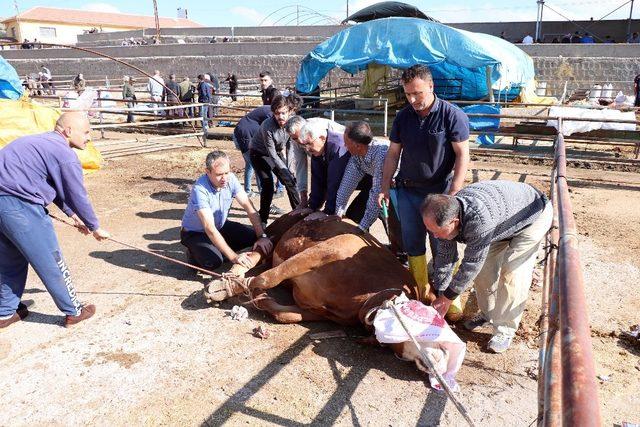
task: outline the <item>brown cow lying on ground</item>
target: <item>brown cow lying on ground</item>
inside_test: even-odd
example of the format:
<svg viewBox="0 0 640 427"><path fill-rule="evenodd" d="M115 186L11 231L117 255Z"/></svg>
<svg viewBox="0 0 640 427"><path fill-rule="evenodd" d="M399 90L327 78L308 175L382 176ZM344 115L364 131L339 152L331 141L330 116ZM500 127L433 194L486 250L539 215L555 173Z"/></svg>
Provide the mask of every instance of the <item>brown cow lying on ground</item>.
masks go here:
<svg viewBox="0 0 640 427"><path fill-rule="evenodd" d="M237 265L222 279L214 280L207 285L204 292L208 301L221 301L232 296L246 293L252 297L257 308L268 311L280 323L292 323L307 321L330 320L342 325L363 325L370 331L376 309L385 301L403 292L411 299L417 299L417 285L411 273L401 265L392 253L370 234L361 232L353 223L346 221L304 221L305 213L292 212L274 222L267 230L274 243L271 268L254 277L244 278L246 271ZM291 284L295 305L283 306L267 295L266 291L285 281ZM421 370L426 371L419 359L417 349L409 342L390 345L396 354L406 360L414 360ZM249 255L256 266L262 259L262 255L255 252ZM436 358L444 356L441 352L432 354Z"/></svg>
<svg viewBox="0 0 640 427"><path fill-rule="evenodd" d="M303 221L306 212L300 213L294 212L275 221L267 231L274 243L271 268L252 278L244 278L244 272L236 266L222 279L212 281L204 291L208 300L218 301L250 291L258 307L269 312L278 321L284 323L319 320L331 320L343 325L364 324L364 316L370 308L379 306L383 301L403 291L411 298L415 298L417 286L410 272L401 265L392 253L370 234L361 232L353 223L345 221ZM265 291L276 286L286 280L291 284L295 306L281 306L266 295ZM262 255L253 252L250 257L257 265Z"/></svg>

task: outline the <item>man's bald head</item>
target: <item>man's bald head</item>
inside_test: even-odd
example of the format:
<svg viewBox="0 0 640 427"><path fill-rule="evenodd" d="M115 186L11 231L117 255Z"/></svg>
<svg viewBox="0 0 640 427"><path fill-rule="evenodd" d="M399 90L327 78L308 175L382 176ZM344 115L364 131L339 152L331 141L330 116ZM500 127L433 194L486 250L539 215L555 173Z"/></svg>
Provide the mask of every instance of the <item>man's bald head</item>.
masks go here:
<svg viewBox="0 0 640 427"><path fill-rule="evenodd" d="M90 137L90 125L86 113L82 112L66 112L60 116L56 123L55 130L64 136L72 148L84 149Z"/></svg>

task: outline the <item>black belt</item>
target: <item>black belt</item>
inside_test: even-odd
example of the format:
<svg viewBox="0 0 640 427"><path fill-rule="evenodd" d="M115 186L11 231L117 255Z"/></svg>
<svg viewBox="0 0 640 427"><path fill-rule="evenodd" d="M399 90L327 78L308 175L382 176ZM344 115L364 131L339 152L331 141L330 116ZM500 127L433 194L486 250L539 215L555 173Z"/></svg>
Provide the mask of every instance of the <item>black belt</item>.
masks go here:
<svg viewBox="0 0 640 427"><path fill-rule="evenodd" d="M408 179L396 178L394 187L397 188L421 188L429 186L434 184L432 182L420 181L416 181Z"/></svg>

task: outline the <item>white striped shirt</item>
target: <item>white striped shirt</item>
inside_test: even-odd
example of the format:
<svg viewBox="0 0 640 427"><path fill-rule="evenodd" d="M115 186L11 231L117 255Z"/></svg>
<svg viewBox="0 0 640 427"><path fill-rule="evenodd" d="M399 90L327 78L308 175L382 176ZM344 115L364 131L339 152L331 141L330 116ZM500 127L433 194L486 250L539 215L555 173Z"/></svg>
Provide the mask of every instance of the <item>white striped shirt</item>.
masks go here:
<svg viewBox="0 0 640 427"><path fill-rule="evenodd" d="M389 146L389 142L374 139L368 147L368 150L365 156L358 156L352 155L345 170L336 198L336 214L342 216L345 214L350 196L355 190L365 174L372 175L372 185L366 207L365 213L359 225L360 229L367 230L373 224L378 216L380 208L377 201L378 195L381 190L382 175L384 162Z"/></svg>

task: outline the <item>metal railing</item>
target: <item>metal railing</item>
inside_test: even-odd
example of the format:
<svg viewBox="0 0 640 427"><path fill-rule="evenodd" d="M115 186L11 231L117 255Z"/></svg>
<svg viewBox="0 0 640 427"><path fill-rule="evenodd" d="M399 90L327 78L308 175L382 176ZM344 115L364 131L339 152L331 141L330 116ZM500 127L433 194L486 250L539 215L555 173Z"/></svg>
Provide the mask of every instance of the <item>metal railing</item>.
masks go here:
<svg viewBox="0 0 640 427"><path fill-rule="evenodd" d="M557 135L555 139L555 162L551 177L551 197L554 208L554 218L552 227L547 237L548 252L545 266L539 360L538 399L539 403L538 424L546 426L597 426L601 424L598 396L583 277L578 248L577 231L568 187L566 147L562 131L562 119L559 119Z"/></svg>

